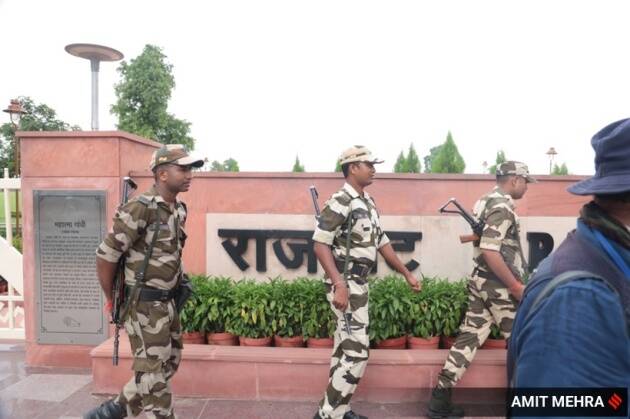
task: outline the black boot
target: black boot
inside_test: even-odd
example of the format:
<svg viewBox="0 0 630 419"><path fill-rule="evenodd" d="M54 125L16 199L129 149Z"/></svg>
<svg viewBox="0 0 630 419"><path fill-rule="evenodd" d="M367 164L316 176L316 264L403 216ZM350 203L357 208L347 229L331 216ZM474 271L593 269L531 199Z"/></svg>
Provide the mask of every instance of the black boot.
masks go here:
<svg viewBox="0 0 630 419"><path fill-rule="evenodd" d="M343 419L368 419L366 416L360 415L350 410L351 411L346 412L344 416L343 415Z"/></svg>
<svg viewBox="0 0 630 419"><path fill-rule="evenodd" d="M83 419L122 419L126 417L126 412L122 405L121 405L114 400L108 400L102 404L98 407L90 411L83 416Z"/></svg>
<svg viewBox="0 0 630 419"><path fill-rule="evenodd" d="M464 410L459 406L452 404L451 397L452 388L442 388L436 387L432 392L432 396L429 403L429 417L433 419L442 418L458 418L464 416Z"/></svg>

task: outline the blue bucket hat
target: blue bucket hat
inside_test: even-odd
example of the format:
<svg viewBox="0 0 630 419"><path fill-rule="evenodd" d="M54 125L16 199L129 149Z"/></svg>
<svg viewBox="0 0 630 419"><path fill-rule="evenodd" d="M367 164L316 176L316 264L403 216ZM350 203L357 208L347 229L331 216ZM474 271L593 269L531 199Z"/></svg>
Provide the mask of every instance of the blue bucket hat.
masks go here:
<svg viewBox="0 0 630 419"><path fill-rule="evenodd" d="M623 119L607 126L594 135L591 141L592 146L595 151L595 166L596 172L594 176L577 183L566 189L571 193L577 195L592 195L615 194L630 191L630 119Z"/></svg>

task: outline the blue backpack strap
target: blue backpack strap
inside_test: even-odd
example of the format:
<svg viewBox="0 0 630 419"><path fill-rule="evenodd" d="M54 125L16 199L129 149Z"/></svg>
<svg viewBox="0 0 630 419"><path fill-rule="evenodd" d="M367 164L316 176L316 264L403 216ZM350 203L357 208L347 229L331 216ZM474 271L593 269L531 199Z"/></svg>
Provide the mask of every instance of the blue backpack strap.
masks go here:
<svg viewBox="0 0 630 419"><path fill-rule="evenodd" d="M596 279L603 282L621 301L622 305L622 308L625 308L623 299L616 287L603 277L588 271L566 271L550 280L538 294L529 308L529 309L525 318L525 323L529 321L536 309L554 292L556 288L569 282L581 279ZM626 329L630 337L630 323L627 316L624 316L626 323Z"/></svg>

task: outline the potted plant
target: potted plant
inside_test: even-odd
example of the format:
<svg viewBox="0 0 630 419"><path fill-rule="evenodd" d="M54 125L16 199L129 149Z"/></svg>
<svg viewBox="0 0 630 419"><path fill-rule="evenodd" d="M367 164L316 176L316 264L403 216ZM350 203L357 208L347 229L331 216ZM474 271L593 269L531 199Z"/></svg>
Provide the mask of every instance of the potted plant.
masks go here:
<svg viewBox="0 0 630 419"><path fill-rule="evenodd" d="M369 313L370 321L369 334L370 340L374 342L375 347L379 349L406 349L406 330L407 317L412 306L411 297L412 292L405 281L401 277L389 276L382 279L371 280L370 284L369 303Z"/></svg>
<svg viewBox="0 0 630 419"><path fill-rule="evenodd" d="M227 324L227 328L230 333L239 336L239 341L242 346L271 346L271 337L273 333L271 316L272 312L271 283L257 283L251 280L243 280L236 283L233 288L233 302Z"/></svg>
<svg viewBox="0 0 630 419"><path fill-rule="evenodd" d="M408 328L407 345L409 349L437 349L439 345L441 327L440 326L440 312L446 303L436 297L436 293L439 289L435 279L429 278L425 278L422 282L422 292L411 294L411 305L408 318Z"/></svg>
<svg viewBox="0 0 630 419"><path fill-rule="evenodd" d="M491 325L491 330L489 338L485 341L481 348L482 349L507 349L507 340L503 338L503 336L498 326L494 324Z"/></svg>
<svg viewBox="0 0 630 419"><path fill-rule="evenodd" d="M305 302L302 296L302 292L308 286L304 279L297 279L291 282L282 280L278 278L271 281L272 297L270 306L272 313L272 328L274 332L274 345L278 347L304 347L304 341L302 333L302 324L304 316Z"/></svg>
<svg viewBox="0 0 630 419"><path fill-rule="evenodd" d="M467 291L467 280L463 279L455 282L449 282L446 280L438 280L440 292L436 293L436 298L441 301L440 315L441 335L441 346L445 349L450 349L456 338L459 328L467 309L468 296Z"/></svg>
<svg viewBox="0 0 630 419"><path fill-rule="evenodd" d="M312 280L304 280L301 292L304 301L305 311L302 325L303 335L306 340L308 347L315 348L332 348L334 344L333 338L336 328L337 321L334 313L331 308L326 296L326 286L324 282L318 279Z"/></svg>
<svg viewBox="0 0 630 419"><path fill-rule="evenodd" d="M199 306L199 297L196 291L186 303L179 314L182 331L182 342L185 344L205 344L205 337L202 324L205 317L205 313ZM194 276L190 279L193 285L193 289L197 290L204 284L205 277Z"/></svg>
<svg viewBox="0 0 630 419"><path fill-rule="evenodd" d="M230 312L233 302L233 282L230 278L220 277L208 278L198 290L200 308L205 315L202 322L202 326L206 333L208 344L224 346L233 346L238 345L238 338L227 331L227 327L230 317Z"/></svg>

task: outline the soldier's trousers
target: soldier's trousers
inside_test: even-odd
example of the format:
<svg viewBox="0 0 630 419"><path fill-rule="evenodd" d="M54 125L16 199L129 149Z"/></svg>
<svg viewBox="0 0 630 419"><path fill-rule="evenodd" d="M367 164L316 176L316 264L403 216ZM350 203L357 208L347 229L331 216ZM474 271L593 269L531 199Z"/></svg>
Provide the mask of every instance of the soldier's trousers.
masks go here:
<svg viewBox="0 0 630 419"><path fill-rule="evenodd" d="M133 366L134 376L124 387L116 400L126 409L128 416L137 416L144 410L148 418L168 419L175 418L170 384L170 380L175 373L180 363L182 346L179 317L172 301L167 302L153 301L139 301L136 306L131 308L125 320L125 329L130 341L133 358Z"/></svg>
<svg viewBox="0 0 630 419"><path fill-rule="evenodd" d="M332 305L334 294L333 286L327 282L327 299L331 303L331 307L337 318L337 325L334 337L334 346L330 369L328 386L319 407L319 414L322 419L334 419L341 418L350 408L350 400L366 368L369 354L369 344L368 327L369 323L368 306L368 284L365 278L354 276L348 281L349 291L349 305L346 311L352 314L351 328L352 334L348 335L345 328L343 313Z"/></svg>
<svg viewBox="0 0 630 419"><path fill-rule="evenodd" d="M505 286L499 279L487 279L477 276L473 276L468 283L468 308L460 328L460 332L450 350L444 366L438 376L438 386L444 388L451 388L462 376L474 358L478 349L490 335L491 324L495 324L500 328L503 338L508 339L511 333L517 305L517 300L510 294Z"/></svg>

